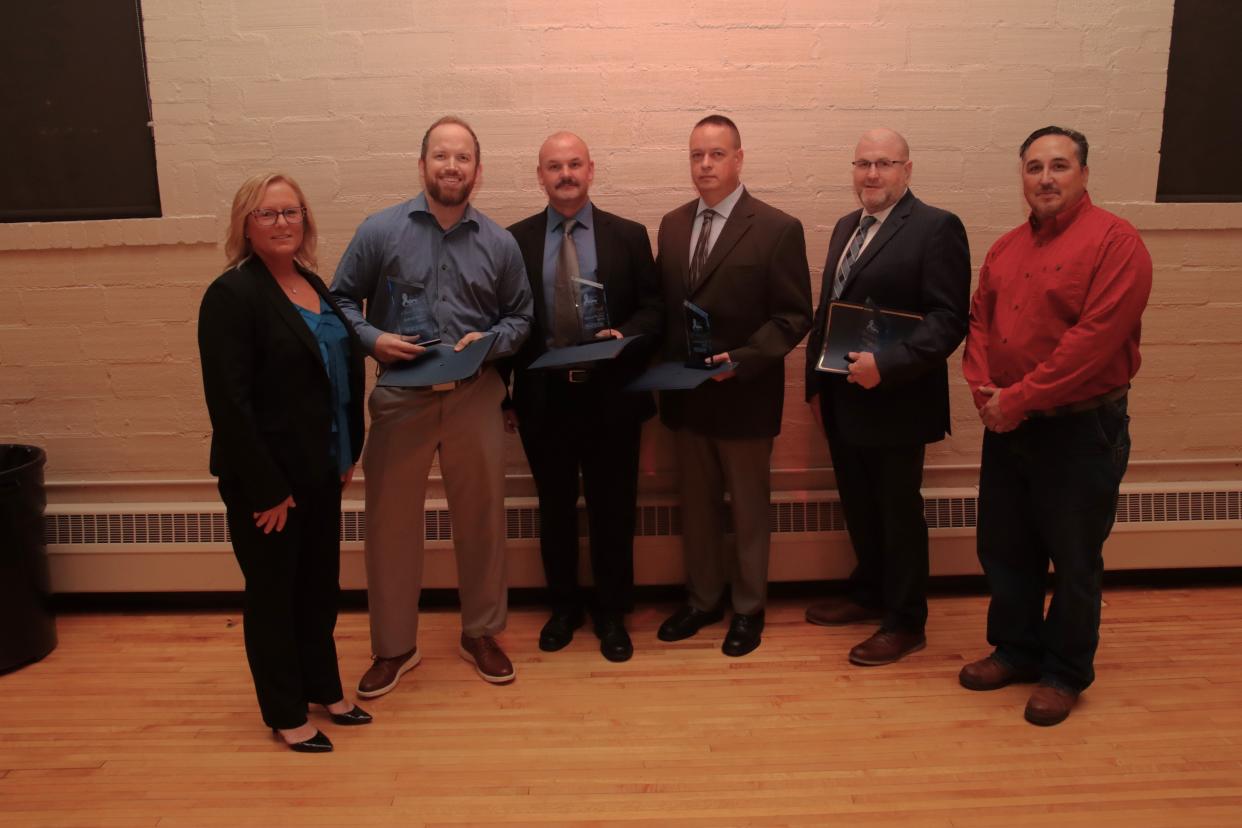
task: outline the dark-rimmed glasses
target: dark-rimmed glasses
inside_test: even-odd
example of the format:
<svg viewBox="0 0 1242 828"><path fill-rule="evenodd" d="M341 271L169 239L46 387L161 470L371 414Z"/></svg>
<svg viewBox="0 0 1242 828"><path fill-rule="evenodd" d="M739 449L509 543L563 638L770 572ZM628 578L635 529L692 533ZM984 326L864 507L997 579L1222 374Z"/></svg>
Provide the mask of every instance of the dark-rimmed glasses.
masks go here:
<svg viewBox="0 0 1242 828"><path fill-rule="evenodd" d="M303 207L287 208L281 210L257 209L250 213L258 226L273 226L277 223L278 217L283 217L287 224L298 224L303 222L307 210Z"/></svg>

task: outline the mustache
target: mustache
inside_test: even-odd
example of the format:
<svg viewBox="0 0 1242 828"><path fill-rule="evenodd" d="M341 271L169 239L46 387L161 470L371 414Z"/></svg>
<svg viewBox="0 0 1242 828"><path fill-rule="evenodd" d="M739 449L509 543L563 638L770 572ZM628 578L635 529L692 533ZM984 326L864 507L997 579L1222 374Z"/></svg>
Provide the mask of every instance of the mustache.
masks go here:
<svg viewBox="0 0 1242 828"><path fill-rule="evenodd" d="M572 186L578 186L579 183L577 179L572 177L565 177L558 179L554 187L558 189L565 187Z"/></svg>

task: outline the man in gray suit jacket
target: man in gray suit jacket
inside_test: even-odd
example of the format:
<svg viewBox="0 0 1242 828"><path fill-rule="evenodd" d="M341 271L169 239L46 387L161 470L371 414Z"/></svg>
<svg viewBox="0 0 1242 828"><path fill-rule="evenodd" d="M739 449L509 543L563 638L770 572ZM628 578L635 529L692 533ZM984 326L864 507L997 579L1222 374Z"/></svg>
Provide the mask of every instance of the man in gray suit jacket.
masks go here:
<svg viewBox="0 0 1242 828"><path fill-rule="evenodd" d="M959 217L919 201L908 188L912 167L905 138L888 129L875 129L863 134L855 151L853 185L863 207L839 219L831 237L818 308L807 348L806 393L814 415L826 431L847 528L859 563L850 578L850 597L817 604L807 610L807 621L825 626L880 619L879 630L850 651L850 661L859 665L888 664L925 646L924 627L927 615L928 533L920 490L926 444L943 439L950 427L946 360L966 335L971 267L967 238ZM823 349L828 305L833 300L916 313L923 317L909 339L874 351L852 352L848 375L815 371Z"/></svg>
<svg viewBox="0 0 1242 828"><path fill-rule="evenodd" d="M806 335L811 318L809 272L801 222L751 196L740 183L743 155L739 132L731 119L716 114L700 120L690 135L690 173L700 197L665 215L659 229L657 267L661 278L666 311L665 359L684 362L688 354L682 302L690 301L710 314L712 363L736 365L693 390L661 392L661 421L674 431L679 474L688 603L660 626L658 637L666 641L685 639L723 618L722 598L729 586L734 614L722 650L728 656L742 656L758 647L763 626L770 541L768 523L770 496L769 465L773 439L780 430L783 405L785 355ZM723 492L729 492L737 548L735 559L724 555Z"/></svg>

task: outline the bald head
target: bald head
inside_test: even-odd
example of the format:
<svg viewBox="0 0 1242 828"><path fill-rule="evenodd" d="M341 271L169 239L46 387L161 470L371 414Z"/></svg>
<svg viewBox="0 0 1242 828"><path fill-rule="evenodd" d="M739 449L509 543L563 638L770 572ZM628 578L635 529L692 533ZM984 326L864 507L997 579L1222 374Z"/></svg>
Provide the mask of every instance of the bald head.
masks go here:
<svg viewBox="0 0 1242 828"><path fill-rule="evenodd" d="M907 191L912 171L908 144L902 135L888 128L876 128L867 131L860 138L856 148L853 165L853 182L856 193L865 210L870 214L879 213L895 204Z"/></svg>
<svg viewBox="0 0 1242 828"><path fill-rule="evenodd" d="M588 149L583 139L571 132L559 131L548 137L540 148L537 170L538 181L547 193L550 205L558 212L567 217L573 217L589 200L589 188L593 180L594 165L590 158Z"/></svg>

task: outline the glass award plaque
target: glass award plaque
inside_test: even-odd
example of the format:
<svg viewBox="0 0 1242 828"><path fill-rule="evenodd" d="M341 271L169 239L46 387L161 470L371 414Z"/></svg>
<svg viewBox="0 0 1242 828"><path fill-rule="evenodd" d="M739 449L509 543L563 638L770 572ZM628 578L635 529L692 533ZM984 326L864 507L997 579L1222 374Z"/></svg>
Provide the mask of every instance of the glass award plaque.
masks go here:
<svg viewBox="0 0 1242 828"><path fill-rule="evenodd" d="M388 278L388 285L390 304L389 330L421 346L428 346L440 343L439 326L431 309L429 301L422 286L405 283Z"/></svg>
<svg viewBox="0 0 1242 828"><path fill-rule="evenodd" d="M581 329L581 339L586 342L593 341L598 333L611 327L605 289L601 283L584 278L576 278L572 280L577 286L579 293L578 307Z"/></svg>
<svg viewBox="0 0 1242 828"><path fill-rule="evenodd" d="M710 316L706 311L685 299L683 303L685 318L685 329L687 344L687 354L686 367L704 369L713 368L706 362L713 354L711 334Z"/></svg>

